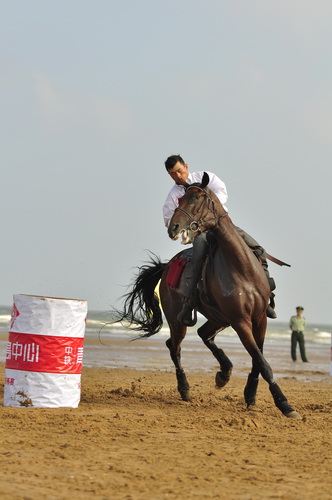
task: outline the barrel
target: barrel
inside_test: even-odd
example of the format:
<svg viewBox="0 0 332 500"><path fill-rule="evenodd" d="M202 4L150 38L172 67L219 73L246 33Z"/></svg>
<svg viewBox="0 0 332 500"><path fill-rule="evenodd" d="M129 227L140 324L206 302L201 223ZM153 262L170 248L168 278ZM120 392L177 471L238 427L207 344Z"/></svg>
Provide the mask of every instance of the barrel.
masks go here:
<svg viewBox="0 0 332 500"><path fill-rule="evenodd" d="M13 296L13 307L6 352L4 398L4 406L23 407L77 407L80 401L81 385L81 372L83 361L84 338L87 309L87 302L82 300L18 294Z"/></svg>

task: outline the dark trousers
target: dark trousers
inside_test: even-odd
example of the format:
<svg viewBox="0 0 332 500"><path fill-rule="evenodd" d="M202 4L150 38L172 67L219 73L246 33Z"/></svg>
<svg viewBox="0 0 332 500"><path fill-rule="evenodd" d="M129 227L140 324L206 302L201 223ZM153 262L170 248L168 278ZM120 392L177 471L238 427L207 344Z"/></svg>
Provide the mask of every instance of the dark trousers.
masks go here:
<svg viewBox="0 0 332 500"><path fill-rule="evenodd" d="M199 278L204 260L208 250L207 234L206 232L202 232L194 238L193 243L193 252L191 257L184 269L184 274L185 282L183 291L185 298L195 300L195 291L197 282Z"/></svg>
<svg viewBox="0 0 332 500"><path fill-rule="evenodd" d="M303 362L307 362L308 361L306 356L305 347L305 343L304 336L303 332L299 331L292 331L291 342L291 356L293 361L296 361L296 350L297 344L298 342L299 346L301 358Z"/></svg>

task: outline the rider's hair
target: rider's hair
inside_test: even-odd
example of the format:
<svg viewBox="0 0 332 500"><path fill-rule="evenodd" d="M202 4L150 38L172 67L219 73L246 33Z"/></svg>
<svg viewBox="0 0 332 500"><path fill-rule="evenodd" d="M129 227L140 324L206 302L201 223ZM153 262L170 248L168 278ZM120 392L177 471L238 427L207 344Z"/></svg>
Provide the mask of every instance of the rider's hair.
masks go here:
<svg viewBox="0 0 332 500"><path fill-rule="evenodd" d="M165 162L165 166L167 171L173 168L177 162L179 162L183 165L185 165L185 163L181 156L179 155L171 155L170 158L169 156Z"/></svg>

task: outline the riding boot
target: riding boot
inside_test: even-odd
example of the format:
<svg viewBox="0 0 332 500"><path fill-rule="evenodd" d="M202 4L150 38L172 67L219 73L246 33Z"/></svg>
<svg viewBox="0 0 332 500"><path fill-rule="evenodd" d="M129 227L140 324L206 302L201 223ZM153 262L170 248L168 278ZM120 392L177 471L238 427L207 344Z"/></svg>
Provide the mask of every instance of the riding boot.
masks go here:
<svg viewBox="0 0 332 500"><path fill-rule="evenodd" d="M275 307L275 303L274 299L275 295L273 292L271 292L270 297L270 302L266 310L266 315L268 318L275 319L277 318L277 315L274 309Z"/></svg>
<svg viewBox="0 0 332 500"><path fill-rule="evenodd" d="M270 285L270 291L272 292L276 288L275 284L274 279L269 276L268 266L266 258L266 252L263 247L261 247L257 241L251 236L242 229L236 226L236 228L246 244L250 247L257 258L261 263ZM277 316L274 310L275 306L274 297L275 295L271 293L270 298L270 303L267 308L266 312L266 316L274 320Z"/></svg>
<svg viewBox="0 0 332 500"><path fill-rule="evenodd" d="M273 292L276 288L275 281L270 275L268 269L268 264L266 258L266 252L261 246L255 248L254 252L260 261L270 286L270 302L266 310L266 316L269 318L274 319L278 317L275 311L275 303L274 299L275 295Z"/></svg>
<svg viewBox="0 0 332 500"><path fill-rule="evenodd" d="M204 232L197 236L196 236L193 242L193 252L191 260L186 265L184 271L184 288L183 292L185 297L182 309L177 317L178 321L179 321L186 326L194 326L197 321L197 317L196 312L192 318L192 313L196 306L197 284L200 277L203 263L208 249L208 245L205 232Z"/></svg>
<svg viewBox="0 0 332 500"><path fill-rule="evenodd" d="M275 295L273 291L276 287L274 279L269 275L268 267L266 259L262 260L262 265L265 273L268 279L268 280L270 287L270 302L266 310L266 315L268 318L275 319L277 318L277 315L275 311L275 301L274 299Z"/></svg>
<svg viewBox="0 0 332 500"><path fill-rule="evenodd" d="M188 326L193 326L196 324L197 320L197 316L194 310L194 308L195 309L196 302L196 298L195 296L191 298L187 297L184 300L184 301L182 309L178 315L177 318L183 325ZM192 316L193 310L194 312L194 317L192 317Z"/></svg>

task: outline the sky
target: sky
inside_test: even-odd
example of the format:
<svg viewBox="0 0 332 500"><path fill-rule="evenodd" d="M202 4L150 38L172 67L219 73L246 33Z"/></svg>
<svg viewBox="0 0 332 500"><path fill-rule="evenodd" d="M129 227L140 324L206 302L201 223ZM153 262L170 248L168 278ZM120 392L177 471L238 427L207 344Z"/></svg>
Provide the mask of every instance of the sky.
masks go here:
<svg viewBox="0 0 332 500"><path fill-rule="evenodd" d="M11 306L14 294L43 295L87 300L89 310L107 311L120 304L139 266L149 261L149 250L166 261L184 247L170 240L163 223L162 206L172 185L163 163L170 154L181 154L191 171L210 170L226 182L229 198L227 205L232 221L252 235L270 254L292 265L290 269L270 263L270 272L276 282L276 310L279 321L288 321L300 304L309 323L331 324L332 235L331 231L332 75L332 3L328 0L204 0L112 0L0 1L1 219L1 271L0 304Z"/></svg>

